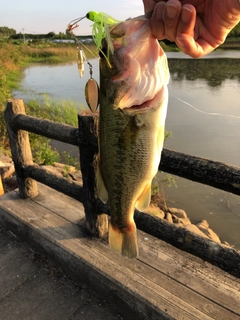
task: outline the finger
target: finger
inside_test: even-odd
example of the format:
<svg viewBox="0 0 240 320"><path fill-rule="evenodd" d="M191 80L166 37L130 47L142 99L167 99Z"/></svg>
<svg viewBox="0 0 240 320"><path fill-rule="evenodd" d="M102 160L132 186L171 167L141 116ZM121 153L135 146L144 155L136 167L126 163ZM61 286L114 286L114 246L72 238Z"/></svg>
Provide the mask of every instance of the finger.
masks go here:
<svg viewBox="0 0 240 320"><path fill-rule="evenodd" d="M214 47L208 42L205 39L201 38L196 41L195 41L193 37L185 34L183 34L177 38L178 40L176 41L178 46L179 46L184 53L194 58L199 58L213 51L214 49Z"/></svg>
<svg viewBox="0 0 240 320"><path fill-rule="evenodd" d="M194 34L194 30L196 23L196 10L194 6L186 4L188 5L182 5L182 10L177 29L177 36L181 34L185 34L193 36Z"/></svg>
<svg viewBox="0 0 240 320"><path fill-rule="evenodd" d="M196 32L195 27L196 29L196 12L195 8L191 5L183 5L181 15L178 26L177 31L176 39L175 41L178 47L185 53L191 56L196 58L202 56L203 52L202 48L199 45L194 39L194 35Z"/></svg>
<svg viewBox="0 0 240 320"><path fill-rule="evenodd" d="M177 32L177 28L181 14L182 6L180 1L176 0L169 0L165 5L165 9L162 15L163 23L164 21L165 31L165 38L169 39L171 41L175 41L176 36Z"/></svg>
<svg viewBox="0 0 240 320"><path fill-rule="evenodd" d="M165 36L165 31L164 22L162 18L163 13L165 9L165 3L162 1L155 6L154 11L150 20L152 33L154 37L160 40L164 38Z"/></svg>
<svg viewBox="0 0 240 320"><path fill-rule="evenodd" d="M196 43L193 37L185 34L181 34L183 35L178 36L176 40L176 43L181 50L186 54L194 58L198 58L202 56L203 56L203 51L201 47Z"/></svg>

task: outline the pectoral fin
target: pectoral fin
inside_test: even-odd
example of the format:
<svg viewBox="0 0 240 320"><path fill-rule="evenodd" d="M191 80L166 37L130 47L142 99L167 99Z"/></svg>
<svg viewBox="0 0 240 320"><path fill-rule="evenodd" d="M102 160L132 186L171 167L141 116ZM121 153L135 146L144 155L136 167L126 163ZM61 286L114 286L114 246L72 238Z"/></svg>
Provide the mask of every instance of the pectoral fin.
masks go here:
<svg viewBox="0 0 240 320"><path fill-rule="evenodd" d="M136 203L136 208L140 211L144 210L149 206L151 199L151 181L148 181L144 188L142 193L138 199Z"/></svg>
<svg viewBox="0 0 240 320"><path fill-rule="evenodd" d="M102 176L100 166L98 160L96 171L96 182L97 186L98 196L104 204L105 203L106 203L108 199L108 193L105 186Z"/></svg>

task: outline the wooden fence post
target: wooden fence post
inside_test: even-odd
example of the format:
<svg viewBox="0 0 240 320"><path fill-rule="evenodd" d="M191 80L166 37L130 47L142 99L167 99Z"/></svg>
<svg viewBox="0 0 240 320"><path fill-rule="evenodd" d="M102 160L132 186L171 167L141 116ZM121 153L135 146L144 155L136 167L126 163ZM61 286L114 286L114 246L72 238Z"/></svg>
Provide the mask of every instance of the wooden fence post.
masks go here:
<svg viewBox="0 0 240 320"><path fill-rule="evenodd" d="M26 198L28 197L32 198L38 195L37 185L36 181L30 178L25 178L23 171L24 166L33 165L32 153L30 145L28 132L23 130L19 130L11 124L13 120L18 114L26 114L24 104L22 99L12 99L7 101L4 113L6 123L10 141L10 145L16 173L18 184L19 189L19 193L22 198Z"/></svg>
<svg viewBox="0 0 240 320"><path fill-rule="evenodd" d="M98 153L98 137L97 139L98 131L98 114L89 114L89 112L84 112L78 115L79 133L80 162L81 169L83 182L83 203L85 210L86 220L88 228L92 234L96 236L103 237L107 233L108 229L108 218L107 214L99 212L99 208L96 193L95 166L95 160Z"/></svg>

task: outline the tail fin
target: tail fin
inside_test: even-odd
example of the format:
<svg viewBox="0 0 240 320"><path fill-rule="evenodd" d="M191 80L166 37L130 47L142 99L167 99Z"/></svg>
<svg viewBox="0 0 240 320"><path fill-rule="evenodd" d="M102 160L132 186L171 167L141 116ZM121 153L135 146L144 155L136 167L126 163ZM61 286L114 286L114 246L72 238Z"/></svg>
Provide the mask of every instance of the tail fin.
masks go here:
<svg viewBox="0 0 240 320"><path fill-rule="evenodd" d="M128 258L137 258L138 254L138 246L137 241L136 226L134 222L128 227L128 228L123 231L118 228L114 227L110 222L109 227L109 244L112 249L120 253L124 256Z"/></svg>

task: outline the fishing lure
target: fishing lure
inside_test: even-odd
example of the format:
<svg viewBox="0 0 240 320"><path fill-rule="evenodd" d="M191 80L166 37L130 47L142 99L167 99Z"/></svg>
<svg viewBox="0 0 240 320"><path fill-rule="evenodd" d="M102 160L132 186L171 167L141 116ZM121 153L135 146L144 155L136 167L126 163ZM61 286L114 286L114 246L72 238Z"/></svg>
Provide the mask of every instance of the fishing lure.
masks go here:
<svg viewBox="0 0 240 320"><path fill-rule="evenodd" d="M111 26L120 22L122 21L118 20L103 12L90 11L83 17L72 20L68 26L67 31L71 32L74 28L78 27L77 23L81 21L82 19L86 18L92 21L93 22L92 29L92 36L97 48L97 50L101 52L107 61L110 67L111 67L108 57L109 55L109 51L106 57L105 53L101 50L101 48L103 39L107 39L106 40L108 44L108 47L112 54L113 54L114 49L113 48L112 42L109 30L109 26Z"/></svg>
<svg viewBox="0 0 240 320"><path fill-rule="evenodd" d="M82 47L84 46L87 50L90 50L82 44L74 34L72 30L78 27L78 22L85 18L89 19L93 22L92 29L92 36L95 43L98 51L100 51L105 58L110 68L111 66L109 59L109 51L106 55L101 49L103 39L107 39L108 47L112 54L114 50L109 30L109 26L113 25L121 21L115 19L108 15L102 12L89 11L84 17L75 19L70 22L67 27L67 32L74 38L77 43L77 51L78 49L77 58L77 62L79 74L82 79L84 72L84 61L89 65L90 74L90 78L87 82L85 88L85 98L88 105L91 111L95 112L97 109L99 101L99 88L97 82L93 79L92 75L93 71L93 67L87 58Z"/></svg>
<svg viewBox="0 0 240 320"><path fill-rule="evenodd" d="M84 62L86 61L85 56L83 49L79 46L77 46L77 64L80 77L82 78L84 74Z"/></svg>
<svg viewBox="0 0 240 320"><path fill-rule="evenodd" d="M117 20L106 14L102 12L99 12L91 11L87 13L86 18L94 22L92 26L92 33L93 39L97 47L97 49L101 51L102 39L104 39L105 38L108 43L108 44L112 54L114 51L109 31L109 26L113 25L122 21L118 20Z"/></svg>

